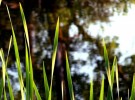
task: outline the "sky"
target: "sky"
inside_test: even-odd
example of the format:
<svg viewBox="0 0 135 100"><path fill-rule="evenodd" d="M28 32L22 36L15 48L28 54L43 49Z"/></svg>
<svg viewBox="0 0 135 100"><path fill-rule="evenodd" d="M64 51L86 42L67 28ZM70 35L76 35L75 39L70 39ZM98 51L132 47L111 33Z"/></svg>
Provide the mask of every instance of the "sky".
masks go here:
<svg viewBox="0 0 135 100"><path fill-rule="evenodd" d="M90 31L92 31L91 34L94 38L95 37L98 35L100 35L104 37L106 36L110 36L111 38L115 36L118 36L119 49L117 50L120 51L122 53L122 57L120 58L119 63L123 64L125 58L131 56L129 55L135 54L135 5L131 5L131 7L126 15L120 14L120 15L116 13L115 14L113 17L110 17L111 22L107 23L98 23L94 25L90 25L89 28ZM104 28L104 31L102 31L101 27L100 29L101 24Z"/></svg>
<svg viewBox="0 0 135 100"><path fill-rule="evenodd" d="M115 13L114 16L110 17L110 22L108 23L102 23L98 22L95 24L90 24L88 30L91 33L88 33L94 37L97 37L99 35L103 37L109 36L110 38L114 38L112 37L117 36L118 38L119 47L120 48L116 49L122 53L122 55L119 61L117 61L121 64L124 64L124 60L125 58L130 56L134 54L135 54L135 5L131 5L131 7L126 15ZM88 63L84 68L83 66L80 70L80 73L84 73L84 72L89 74L90 78L93 78L93 69L94 69L93 67L89 67L90 65L88 61ZM75 59L87 59L88 55L86 53L82 53L81 55L83 55L84 56L80 56L80 53L78 54L73 54L75 55ZM71 31L76 30L77 33L77 30L75 26L74 25L71 29ZM101 29L101 26L105 27L104 28L104 30Z"/></svg>

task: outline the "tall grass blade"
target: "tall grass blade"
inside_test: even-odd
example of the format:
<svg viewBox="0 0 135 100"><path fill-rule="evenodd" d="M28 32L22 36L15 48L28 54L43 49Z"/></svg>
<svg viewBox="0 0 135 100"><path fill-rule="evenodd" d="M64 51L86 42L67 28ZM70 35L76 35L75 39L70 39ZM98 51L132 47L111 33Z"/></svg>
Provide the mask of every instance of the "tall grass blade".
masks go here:
<svg viewBox="0 0 135 100"><path fill-rule="evenodd" d="M6 70L6 66L4 56L3 50L1 48L0 53L0 57L2 61L2 72L3 84L4 89L5 87L5 82Z"/></svg>
<svg viewBox="0 0 135 100"><path fill-rule="evenodd" d="M119 95L119 79L118 70L118 66L116 62L116 73L115 71L116 77L116 82L117 86L118 98L120 98Z"/></svg>
<svg viewBox="0 0 135 100"><path fill-rule="evenodd" d="M14 100L14 97L12 88L8 75L7 71L6 74L6 76L7 80L9 93L10 99L10 100ZM11 35L10 40L8 49L8 53L6 61L6 68L7 66L9 56L9 54L11 47L12 41L12 37Z"/></svg>
<svg viewBox="0 0 135 100"><path fill-rule="evenodd" d="M74 95L72 81L70 71L68 59L67 55L67 51L66 54L66 67L67 75L68 85L70 97L70 100L74 100Z"/></svg>
<svg viewBox="0 0 135 100"><path fill-rule="evenodd" d="M114 81L114 77L115 73L114 73L116 68L117 62L116 57L115 55L113 62L111 73L111 82L112 86L111 84L112 87L110 88L113 88Z"/></svg>
<svg viewBox="0 0 135 100"><path fill-rule="evenodd" d="M42 100L37 88L34 81L33 82L33 87L35 91L35 94L37 98L36 100Z"/></svg>
<svg viewBox="0 0 135 100"><path fill-rule="evenodd" d="M105 64L106 69L108 69L109 66L110 68L109 58L108 60L108 55L105 43L104 38L103 41L103 46L104 52Z"/></svg>
<svg viewBox="0 0 135 100"><path fill-rule="evenodd" d="M102 77L102 81L100 93L100 97L99 100L104 100L104 77Z"/></svg>
<svg viewBox="0 0 135 100"><path fill-rule="evenodd" d="M113 99L112 90L112 81L111 83L112 78L111 78L110 65L108 55L106 47L106 46L103 38L103 45L104 53L105 63L107 75L109 84L107 96L107 100L111 100L112 97Z"/></svg>
<svg viewBox="0 0 135 100"><path fill-rule="evenodd" d="M12 88L7 72L6 74L7 80L9 92L10 100L14 100L14 97Z"/></svg>
<svg viewBox="0 0 135 100"><path fill-rule="evenodd" d="M8 48L8 52L6 62L6 66L7 66L9 55L11 47L12 41L12 37L11 35Z"/></svg>
<svg viewBox="0 0 135 100"><path fill-rule="evenodd" d="M29 71L29 63L28 50L27 46L25 44L25 58L26 66L25 64L26 68L26 100L30 100L30 79L29 76L30 78Z"/></svg>
<svg viewBox="0 0 135 100"><path fill-rule="evenodd" d="M46 100L48 99L49 93L49 89L47 77L44 64L43 62L43 72L44 82L45 92Z"/></svg>
<svg viewBox="0 0 135 100"><path fill-rule="evenodd" d="M28 43L28 48L30 48L29 39L29 37L27 25L25 17L21 3L19 3L21 15L23 23L25 34L27 43L26 41L27 45Z"/></svg>
<svg viewBox="0 0 135 100"><path fill-rule="evenodd" d="M132 88L131 93L130 100L135 100L135 73L133 76Z"/></svg>
<svg viewBox="0 0 135 100"><path fill-rule="evenodd" d="M17 64L17 68L19 79L20 86L21 92L21 94L22 100L24 100L24 89L23 91L24 86L23 81L21 68L20 64L20 60L18 48L16 39L15 34L12 23L9 11L8 7L6 5L8 14L10 20L12 32L13 37L13 41L15 53L15 56Z"/></svg>
<svg viewBox="0 0 135 100"><path fill-rule="evenodd" d="M7 100L5 88L4 89L4 100Z"/></svg>
<svg viewBox="0 0 135 100"><path fill-rule="evenodd" d="M3 78L1 79L0 90L0 100L1 100L3 92Z"/></svg>
<svg viewBox="0 0 135 100"><path fill-rule="evenodd" d="M51 83L50 87L48 100L51 100L52 88L53 75L54 71L55 62L57 50L58 41L59 27L59 18L58 18L55 32L55 35L53 49L52 60L52 64L51 77Z"/></svg>
<svg viewBox="0 0 135 100"><path fill-rule="evenodd" d="M91 81L90 84L90 95L89 100L93 100L93 81Z"/></svg>
<svg viewBox="0 0 135 100"><path fill-rule="evenodd" d="M29 60L30 58L30 70L29 75L30 73L29 77L30 75L29 79L30 77L30 96L31 100L33 100L33 85L34 81L33 77L33 73L32 60L30 56Z"/></svg>

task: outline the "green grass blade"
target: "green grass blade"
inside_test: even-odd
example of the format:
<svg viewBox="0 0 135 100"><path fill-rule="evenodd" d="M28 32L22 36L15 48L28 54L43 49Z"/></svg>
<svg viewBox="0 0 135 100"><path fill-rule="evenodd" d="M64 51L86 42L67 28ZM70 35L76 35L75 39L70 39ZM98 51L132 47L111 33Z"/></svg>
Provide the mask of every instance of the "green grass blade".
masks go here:
<svg viewBox="0 0 135 100"><path fill-rule="evenodd" d="M30 96L31 100L33 100L33 85L34 81L33 76L33 70L31 56L30 59Z"/></svg>
<svg viewBox="0 0 135 100"><path fill-rule="evenodd" d="M104 38L103 41L103 46L104 52L105 64L107 70L108 68L109 66L110 68L109 58L108 60L108 55L105 43Z"/></svg>
<svg viewBox="0 0 135 100"><path fill-rule="evenodd" d="M0 100L1 100L3 92L3 78L1 79L0 90Z"/></svg>
<svg viewBox="0 0 135 100"><path fill-rule="evenodd" d="M7 80L8 88L9 92L10 100L14 100L14 97L12 88L8 75L6 71L6 73ZM12 41L12 37L11 35L10 40L8 49L8 53L6 61L6 68L7 66L9 54L11 47Z"/></svg>
<svg viewBox="0 0 135 100"><path fill-rule="evenodd" d="M58 18L56 26L55 34L54 43L53 49L52 60L52 64L51 77L51 83L50 87L48 100L51 100L52 88L53 75L54 71L55 62L57 50L58 41L59 27L59 18Z"/></svg>
<svg viewBox="0 0 135 100"><path fill-rule="evenodd" d="M115 71L116 77L116 82L118 95L118 98L120 98L119 95L119 81L118 70L118 66L116 62L116 73Z"/></svg>
<svg viewBox="0 0 135 100"><path fill-rule="evenodd" d="M90 84L90 96L89 100L93 100L93 81L91 81Z"/></svg>
<svg viewBox="0 0 135 100"><path fill-rule="evenodd" d="M23 23L25 34L27 43L26 41L27 45L28 43L28 48L30 48L29 39L29 37L27 25L25 17L21 3L19 3L21 15Z"/></svg>
<svg viewBox="0 0 135 100"><path fill-rule="evenodd" d="M7 66L9 54L10 52L12 41L12 35L10 38L8 49L8 53L6 61L6 66Z"/></svg>
<svg viewBox="0 0 135 100"><path fill-rule="evenodd" d="M5 88L4 89L4 100L7 100Z"/></svg>
<svg viewBox="0 0 135 100"><path fill-rule="evenodd" d="M6 66L4 56L3 50L1 48L0 53L0 57L2 61L2 72L3 84L4 89L5 87L5 82L6 70Z"/></svg>
<svg viewBox="0 0 135 100"><path fill-rule="evenodd" d="M70 96L70 100L74 100L74 95L72 81L70 71L68 59L67 55L67 51L66 54L66 67L67 75L68 85Z"/></svg>
<svg viewBox="0 0 135 100"><path fill-rule="evenodd" d="M37 98L37 100L42 100L37 88L34 81L33 82L33 87L35 91L35 94Z"/></svg>
<svg viewBox="0 0 135 100"><path fill-rule="evenodd" d="M49 93L49 89L47 77L44 64L43 62L43 72L44 82L45 92L46 100L48 99Z"/></svg>
<svg viewBox="0 0 135 100"><path fill-rule="evenodd" d="M24 100L24 89L23 91L24 86L23 81L21 68L20 64L20 60L18 48L16 39L15 34L12 23L9 11L8 7L6 5L8 14L10 20L12 32L13 37L13 41L15 53L15 56L17 64L17 68L19 79L20 86L21 92L21 94L22 100Z"/></svg>
<svg viewBox="0 0 135 100"><path fill-rule="evenodd" d="M6 74L7 80L9 92L10 100L14 100L14 97L12 88L7 72Z"/></svg>
<svg viewBox="0 0 135 100"><path fill-rule="evenodd" d="M113 66L112 65L111 76L111 85L112 87L110 88L113 88L114 78L115 72L114 74L116 67L117 64L116 57L114 57Z"/></svg>
<svg viewBox="0 0 135 100"><path fill-rule="evenodd" d="M29 76L30 78L29 73L29 63L28 50L27 46L25 44L25 55L26 69L26 100L30 100L30 81L29 83L30 80Z"/></svg>
<svg viewBox="0 0 135 100"><path fill-rule="evenodd" d="M132 88L131 93L130 100L135 100L135 73L133 76Z"/></svg>
<svg viewBox="0 0 135 100"><path fill-rule="evenodd" d="M111 100L112 97L113 99L112 90L112 82L110 81L112 81L110 69L110 65L107 51L106 46L103 38L103 45L104 53L105 63L107 75L109 84L107 96L107 100Z"/></svg>
<svg viewBox="0 0 135 100"><path fill-rule="evenodd" d="M99 100L104 100L104 78L103 76L102 81L100 93L100 97Z"/></svg>

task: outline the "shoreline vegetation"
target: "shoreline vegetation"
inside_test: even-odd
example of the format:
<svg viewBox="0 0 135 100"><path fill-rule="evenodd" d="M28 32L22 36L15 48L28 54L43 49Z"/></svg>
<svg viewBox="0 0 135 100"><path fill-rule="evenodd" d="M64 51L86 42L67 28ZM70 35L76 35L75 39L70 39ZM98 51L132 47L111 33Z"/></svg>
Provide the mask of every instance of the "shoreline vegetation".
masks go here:
<svg viewBox="0 0 135 100"><path fill-rule="evenodd" d="M32 61L30 52L29 39L28 31L26 22L25 18L21 4L19 4L20 8L21 18L22 16L22 22L24 27L25 35L25 58L26 66L26 83L24 83L23 77L21 69L19 52L15 34L11 19L8 7L7 6L7 10L9 17L10 21L12 30L12 35L10 39L8 53L8 55L12 44L13 43L15 53L17 72L18 70L18 78L20 86L21 95L21 99L24 100L36 100L34 99L36 96L37 100L41 100L41 96L37 87L34 80L33 73ZM117 86L118 100L122 100L122 99L119 95L119 77L117 61L116 57L114 58L113 65L111 68L109 63L107 51L106 46L104 40L103 41L104 57L106 66L106 70L108 81L108 90L107 97L105 97L104 92L104 88L105 86L104 81L104 77L102 78L100 90L99 100L113 100L113 85L115 82ZM2 99L7 100L6 85L7 83L9 94L10 100L14 100L15 98L13 92L13 91L9 77L7 72L8 56L7 57L5 60L4 55L4 53L1 47L0 52L0 58L2 62L2 75L0 83L0 99ZM43 75L44 79L45 95L46 100L52 100L52 90L53 78L55 63L56 56L57 50L58 41L59 25L59 17L57 23L56 28L54 42L53 49L52 60L51 81L49 85L48 82L44 64L43 65ZM68 57L66 51L66 67L68 83L68 87L70 96L70 100L75 100L72 82L69 65L68 61ZM133 79L131 93L130 97L129 95L129 100L135 100L135 75L134 73ZM90 93L89 100L94 100L93 93L94 95L93 86L94 82L90 82ZM63 89L63 84L61 84L62 88ZM61 96L63 97L65 95L63 95ZM1 0L0 3L1 5ZM62 92L62 95L63 93L63 91ZM116 83L115 81L116 79Z"/></svg>

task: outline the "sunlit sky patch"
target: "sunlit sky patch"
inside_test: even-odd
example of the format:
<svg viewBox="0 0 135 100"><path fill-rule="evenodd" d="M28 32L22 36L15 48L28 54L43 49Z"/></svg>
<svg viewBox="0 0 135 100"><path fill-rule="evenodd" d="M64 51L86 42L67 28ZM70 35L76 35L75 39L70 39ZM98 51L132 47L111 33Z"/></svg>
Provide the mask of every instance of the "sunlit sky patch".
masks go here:
<svg viewBox="0 0 135 100"><path fill-rule="evenodd" d="M119 47L117 53L119 50L122 54L122 56L119 61L120 64L124 64L124 60L125 58L130 56L134 54L135 54L135 5L131 5L131 7L126 15L115 13L114 16L110 17L110 22L108 23L102 23L98 22L95 24L90 24L88 30L89 34L93 36L93 37L97 37L99 35L103 37L110 36L110 38L114 38L112 37L117 36L118 38ZM88 67L90 66L89 64L87 65L80 70L81 73L86 72L84 73L88 73L91 78L93 77L93 67ZM79 32L78 31L77 28L73 25L71 28L70 32L68 33L71 33L71 31L75 33ZM81 59L82 55L81 57L80 54L75 54L76 59ZM85 53L85 55L83 55L83 59L84 59L88 57ZM72 38L73 35L74 34L70 34ZM100 27L103 26L103 28Z"/></svg>
<svg viewBox="0 0 135 100"><path fill-rule="evenodd" d="M115 13L116 14L112 17L110 17L111 22L107 23L101 23L93 24L89 26L90 33L93 37L97 37L95 36L100 35L104 37L106 36L110 36L111 38L115 36L118 36L119 49L118 50L122 53L122 57L120 59L119 63L123 64L125 58L131 56L129 55L135 54L135 5L131 5L131 7L126 15ZM101 29L101 26L105 27L104 28L104 30Z"/></svg>

